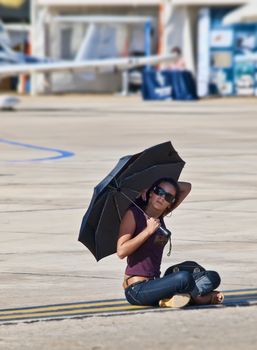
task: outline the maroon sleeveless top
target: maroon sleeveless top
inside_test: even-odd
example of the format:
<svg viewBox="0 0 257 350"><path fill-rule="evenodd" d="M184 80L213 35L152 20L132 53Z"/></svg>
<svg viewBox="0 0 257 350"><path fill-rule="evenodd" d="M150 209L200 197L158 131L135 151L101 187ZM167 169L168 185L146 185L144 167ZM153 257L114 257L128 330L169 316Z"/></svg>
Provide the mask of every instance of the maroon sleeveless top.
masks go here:
<svg viewBox="0 0 257 350"><path fill-rule="evenodd" d="M159 277L161 272L160 273L160 268L164 247L167 243L167 239L164 240L159 238L158 234L154 233L133 253L127 257L127 266L125 272L126 275L142 276L149 277ZM133 236L134 237L142 231L146 226L146 219L144 214L135 206L131 206L130 209L135 217L136 227ZM162 218L161 223L164 228L165 226Z"/></svg>

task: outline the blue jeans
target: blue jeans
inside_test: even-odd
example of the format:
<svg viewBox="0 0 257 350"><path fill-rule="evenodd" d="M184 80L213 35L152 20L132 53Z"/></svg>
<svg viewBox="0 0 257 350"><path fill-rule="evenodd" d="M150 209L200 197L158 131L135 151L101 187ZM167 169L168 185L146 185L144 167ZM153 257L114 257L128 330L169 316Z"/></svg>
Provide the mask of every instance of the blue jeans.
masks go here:
<svg viewBox="0 0 257 350"><path fill-rule="evenodd" d="M169 298L175 294L188 293L193 296L202 295L206 295L218 287L220 283L220 277L218 273L214 271L209 271L195 272L191 273L187 271L180 271L164 275L163 277L135 283L125 289L125 294L127 301L131 304L135 305L158 306L160 299Z"/></svg>

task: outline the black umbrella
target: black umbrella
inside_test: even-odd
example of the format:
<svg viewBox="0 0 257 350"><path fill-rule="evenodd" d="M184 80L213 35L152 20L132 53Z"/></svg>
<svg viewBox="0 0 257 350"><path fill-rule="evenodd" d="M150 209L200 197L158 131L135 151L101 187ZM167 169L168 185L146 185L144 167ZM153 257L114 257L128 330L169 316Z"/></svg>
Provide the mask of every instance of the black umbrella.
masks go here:
<svg viewBox="0 0 257 350"><path fill-rule="evenodd" d="M133 201L137 198L141 191L150 187L154 182L163 177L170 177L177 181L185 164L173 147L170 141L149 148L137 154L121 158L115 167L94 189L94 193L87 211L84 216L82 222L79 235L79 240L90 250L97 260L116 252L116 246L120 222L124 214Z"/></svg>

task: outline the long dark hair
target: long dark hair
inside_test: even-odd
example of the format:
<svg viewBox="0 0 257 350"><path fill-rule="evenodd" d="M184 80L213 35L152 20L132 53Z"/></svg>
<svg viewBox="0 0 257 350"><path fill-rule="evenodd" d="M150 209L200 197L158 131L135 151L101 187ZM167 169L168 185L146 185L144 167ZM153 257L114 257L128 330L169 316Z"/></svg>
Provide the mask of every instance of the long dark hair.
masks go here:
<svg viewBox="0 0 257 350"><path fill-rule="evenodd" d="M166 182L172 185L175 189L176 190L175 199L174 203L168 208L166 209L162 215L162 217L165 216L171 212L173 208L176 204L180 195L180 189L178 183L172 178L167 177L163 177L154 182L148 190L147 190L146 194L146 198L144 201L142 197L137 198L136 203L139 206L144 210L148 203L150 197L150 193L153 191L154 187L159 186L161 182Z"/></svg>

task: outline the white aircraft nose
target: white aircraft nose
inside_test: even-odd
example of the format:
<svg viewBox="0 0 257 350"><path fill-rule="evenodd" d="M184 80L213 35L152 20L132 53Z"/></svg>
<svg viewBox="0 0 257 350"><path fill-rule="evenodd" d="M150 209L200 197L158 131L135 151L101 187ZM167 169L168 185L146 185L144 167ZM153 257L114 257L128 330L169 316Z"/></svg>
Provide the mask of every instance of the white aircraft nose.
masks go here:
<svg viewBox="0 0 257 350"><path fill-rule="evenodd" d="M20 99L18 97L14 96L9 96L5 95L7 96L0 96L0 110L13 110L16 106L19 102L20 104Z"/></svg>

